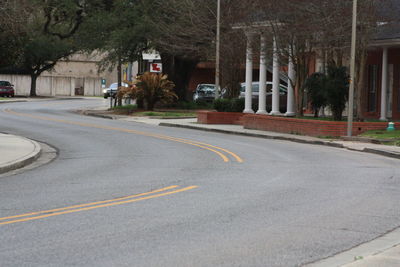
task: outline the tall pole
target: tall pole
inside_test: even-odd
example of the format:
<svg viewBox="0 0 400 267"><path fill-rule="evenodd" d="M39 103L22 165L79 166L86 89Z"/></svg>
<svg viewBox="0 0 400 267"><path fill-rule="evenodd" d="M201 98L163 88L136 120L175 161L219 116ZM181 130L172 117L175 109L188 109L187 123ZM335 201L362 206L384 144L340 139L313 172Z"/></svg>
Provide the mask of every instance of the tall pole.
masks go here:
<svg viewBox="0 0 400 267"><path fill-rule="evenodd" d="M347 134L348 137L352 136L353 117L354 95L354 89L355 67L356 45L356 40L357 8L357 0L353 0L353 14L352 31L351 52L350 74L350 83L349 94L348 113Z"/></svg>
<svg viewBox="0 0 400 267"><path fill-rule="evenodd" d="M220 0L217 0L217 24L216 43L216 53L215 72L215 99L218 99L220 96L219 87L220 89L220 21L221 11Z"/></svg>

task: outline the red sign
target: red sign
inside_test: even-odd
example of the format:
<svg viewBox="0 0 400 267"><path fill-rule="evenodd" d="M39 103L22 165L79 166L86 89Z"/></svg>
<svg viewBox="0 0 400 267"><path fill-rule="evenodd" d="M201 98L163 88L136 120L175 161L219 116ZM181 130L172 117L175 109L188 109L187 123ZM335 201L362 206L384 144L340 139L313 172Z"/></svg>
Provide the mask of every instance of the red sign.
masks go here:
<svg viewBox="0 0 400 267"><path fill-rule="evenodd" d="M162 63L151 63L150 66L150 72L159 73L163 72L162 71Z"/></svg>

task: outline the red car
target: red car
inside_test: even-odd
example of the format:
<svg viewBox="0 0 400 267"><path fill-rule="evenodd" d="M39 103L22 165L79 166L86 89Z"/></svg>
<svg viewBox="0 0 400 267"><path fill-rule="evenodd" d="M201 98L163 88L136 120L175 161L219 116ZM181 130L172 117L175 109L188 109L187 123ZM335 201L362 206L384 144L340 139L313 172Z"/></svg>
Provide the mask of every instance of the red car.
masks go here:
<svg viewBox="0 0 400 267"><path fill-rule="evenodd" d="M0 81L0 96L14 97L15 93L13 86L10 82L6 81Z"/></svg>

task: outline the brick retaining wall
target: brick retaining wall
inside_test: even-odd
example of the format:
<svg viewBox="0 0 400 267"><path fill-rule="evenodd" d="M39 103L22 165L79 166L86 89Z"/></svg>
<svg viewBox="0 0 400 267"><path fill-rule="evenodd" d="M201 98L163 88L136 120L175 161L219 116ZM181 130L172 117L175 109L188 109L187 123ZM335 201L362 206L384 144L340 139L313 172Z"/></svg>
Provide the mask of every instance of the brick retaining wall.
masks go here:
<svg viewBox="0 0 400 267"><path fill-rule="evenodd" d="M216 112L204 111L201 111L197 112L198 123L207 124L229 124L242 125L242 119L245 114L244 113L228 112Z"/></svg>
<svg viewBox="0 0 400 267"><path fill-rule="evenodd" d="M329 121L306 119L289 118L272 116L258 115L254 115L250 114L245 116L243 119L243 124L244 128L278 132L294 134L298 134L312 136L343 136L347 135L347 122L343 121L340 122L336 121ZM353 122L353 128L352 135L356 136L366 131L373 130L382 130L387 128L388 122ZM396 128L400 127L400 123L395 123Z"/></svg>
<svg viewBox="0 0 400 267"><path fill-rule="evenodd" d="M333 137L338 136L343 136L347 135L347 122L343 121L339 122L335 121L330 121L307 119L290 118L274 116L225 112L220 112L200 111L198 114L198 123L209 124L231 124L242 125L247 129L252 129L269 131L312 136L329 136ZM353 135L355 136L370 130L382 130L387 128L388 124L387 122L353 122ZM400 130L400 123L396 122L395 127Z"/></svg>

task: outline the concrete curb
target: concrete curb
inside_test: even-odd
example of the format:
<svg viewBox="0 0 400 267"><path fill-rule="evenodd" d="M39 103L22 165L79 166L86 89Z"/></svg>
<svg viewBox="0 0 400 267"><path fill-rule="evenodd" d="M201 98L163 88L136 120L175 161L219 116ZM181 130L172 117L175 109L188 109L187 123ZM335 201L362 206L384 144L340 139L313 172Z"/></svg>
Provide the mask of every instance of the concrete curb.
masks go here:
<svg viewBox="0 0 400 267"><path fill-rule="evenodd" d="M117 119L116 117L112 115L108 115L99 113L93 112L86 110L76 110L78 111L73 111L75 112L82 115L94 117L109 119L113 120Z"/></svg>
<svg viewBox="0 0 400 267"><path fill-rule="evenodd" d="M194 126L188 125L184 125L169 123L160 123L159 126L182 128L184 128L198 130L211 132L215 132L236 135L243 136L247 136L267 139L278 140L289 141L293 142L310 144L319 145L323 145L335 147L339 148L343 148L345 147L341 144L334 143L327 141L311 140L307 140L293 137L279 136L275 136L262 134L250 133L238 132L229 130L215 129L205 128Z"/></svg>
<svg viewBox="0 0 400 267"><path fill-rule="evenodd" d="M299 143L328 146L333 147L346 149L352 151L368 153L375 154L387 157L395 158L396 159L400 159L400 153L392 151L387 151L370 148L366 148L359 150L352 148L342 144L336 143L331 141L317 140L307 140L299 138L294 137L278 136L274 136L262 134L248 133L239 132L227 130L217 129L204 128L195 126L169 123L160 123L159 126L180 128L184 128L204 131L221 133L228 134L254 137L267 139L289 141Z"/></svg>
<svg viewBox="0 0 400 267"><path fill-rule="evenodd" d="M400 153L388 151L379 150L370 148L365 148L364 147L363 152L369 153L376 154L383 156L389 157L397 159L400 159Z"/></svg>
<svg viewBox="0 0 400 267"><path fill-rule="evenodd" d="M240 132L235 131L211 128L205 128L193 125L176 124L175 123L162 122L158 124L159 126L190 129L211 132L235 135L242 136L246 136L267 139L288 141L292 142L308 144L317 145L321 145L333 147L346 149L350 151L361 152L366 153L375 154L396 159L400 159L400 153L393 151L389 151L370 148L356 149L346 145L338 143L334 141L314 140L309 140L301 138L283 136L252 133ZM119 118L115 116L111 115L101 114L84 110L79 112L84 115L107 119L118 120ZM352 140L355 141L362 141L360 140ZM372 143L371 141L366 143Z"/></svg>
<svg viewBox="0 0 400 267"><path fill-rule="evenodd" d="M0 101L0 104L14 103L27 102L29 101L25 100L6 100L4 101Z"/></svg>
<svg viewBox="0 0 400 267"><path fill-rule="evenodd" d="M302 266L309 267L321 267L340 266L344 266L348 267L353 266L386 266L383 261L378 264L373 262L374 258L382 253L393 250L395 247L400 245L399 239L400 235L400 228L396 228L387 232L372 240L358 245L336 254L304 265ZM398 262L400 257L396 257Z"/></svg>
<svg viewBox="0 0 400 267"><path fill-rule="evenodd" d="M40 157L41 153L41 146L35 141L22 137L17 137L23 139L31 143L33 147L33 150L28 154L16 160L0 165L0 174L4 173L24 167L30 164Z"/></svg>

